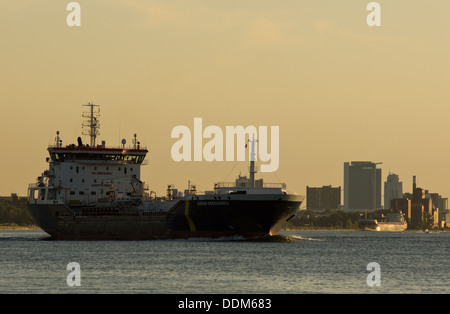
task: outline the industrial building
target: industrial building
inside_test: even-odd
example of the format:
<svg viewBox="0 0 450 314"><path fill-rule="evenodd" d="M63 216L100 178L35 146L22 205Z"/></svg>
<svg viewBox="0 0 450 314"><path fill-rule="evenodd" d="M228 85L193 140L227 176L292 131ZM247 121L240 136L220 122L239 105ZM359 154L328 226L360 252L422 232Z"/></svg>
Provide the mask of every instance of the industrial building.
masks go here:
<svg viewBox="0 0 450 314"><path fill-rule="evenodd" d="M416 176L413 176L413 193L405 193L402 198L399 198L391 200L391 210L402 211L402 212L410 225L415 226L419 226L424 222L428 220L432 220L432 226L436 228L439 224L439 211L445 212L448 201L446 198L442 198L438 193L428 193L428 190L417 187Z"/></svg>

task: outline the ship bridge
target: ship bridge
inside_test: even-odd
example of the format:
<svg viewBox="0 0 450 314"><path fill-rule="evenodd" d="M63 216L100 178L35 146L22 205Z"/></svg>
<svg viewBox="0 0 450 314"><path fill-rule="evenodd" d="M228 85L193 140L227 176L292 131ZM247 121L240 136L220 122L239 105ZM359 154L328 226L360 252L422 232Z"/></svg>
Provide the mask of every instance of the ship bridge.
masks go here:
<svg viewBox="0 0 450 314"><path fill-rule="evenodd" d="M104 202L112 202L119 199L144 196L146 188L144 184L140 179L141 167L148 152L147 148L142 148L135 133L131 146L126 146L126 140L122 139L122 147L107 147L105 140L96 145L96 138L99 133L99 113L92 111L96 105L89 103L90 111L84 116L89 119L82 125L89 128L84 134L90 136L90 144L83 144L81 137L78 137L77 144L71 144L63 146L59 131L56 132L55 144L48 147L49 156L47 160L50 168L37 178L37 182L29 186L29 202L62 202L67 204L80 205Z"/></svg>
<svg viewBox="0 0 450 314"><path fill-rule="evenodd" d="M79 147L74 145L70 145L66 147L55 147L53 146L48 148L49 154L52 162L58 162L82 160L99 161L109 161L114 162L114 161L133 164L142 164L148 152L148 149L135 149L115 148L97 147L93 148L89 147Z"/></svg>

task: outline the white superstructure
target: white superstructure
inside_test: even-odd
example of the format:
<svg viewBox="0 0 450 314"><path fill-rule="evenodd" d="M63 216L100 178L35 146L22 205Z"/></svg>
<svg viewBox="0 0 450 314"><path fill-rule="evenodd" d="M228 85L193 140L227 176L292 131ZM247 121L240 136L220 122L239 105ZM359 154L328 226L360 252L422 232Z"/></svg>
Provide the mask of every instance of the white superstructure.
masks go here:
<svg viewBox="0 0 450 314"><path fill-rule="evenodd" d="M101 145L95 145L95 140L99 129L98 114L94 112L94 104L89 103L91 113L83 116L88 118L89 123L82 125L89 127L90 131L84 134L90 135L92 145L84 145L80 137L77 144L71 144L63 147L59 131L57 133L55 144L48 147L50 158L46 158L50 167L38 178L36 183L30 185L29 194L30 200L39 200L52 202L59 201L72 205L84 205L92 203L100 203L109 202L118 199L144 196L144 185L140 179L141 173L140 168L148 151L141 148L135 133L132 147L125 148L125 140L122 141L122 148L108 148L103 141Z"/></svg>

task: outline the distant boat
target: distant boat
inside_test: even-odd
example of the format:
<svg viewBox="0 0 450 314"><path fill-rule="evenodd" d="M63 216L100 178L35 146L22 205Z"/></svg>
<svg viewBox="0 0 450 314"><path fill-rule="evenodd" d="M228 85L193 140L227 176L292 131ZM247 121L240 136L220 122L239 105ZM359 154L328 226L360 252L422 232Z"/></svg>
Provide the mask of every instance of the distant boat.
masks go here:
<svg viewBox="0 0 450 314"><path fill-rule="evenodd" d="M372 231L397 231L395 232L403 231L407 229L407 223L402 212L392 213L386 215L386 221L379 221L376 219L363 219L359 220L359 225L363 230Z"/></svg>

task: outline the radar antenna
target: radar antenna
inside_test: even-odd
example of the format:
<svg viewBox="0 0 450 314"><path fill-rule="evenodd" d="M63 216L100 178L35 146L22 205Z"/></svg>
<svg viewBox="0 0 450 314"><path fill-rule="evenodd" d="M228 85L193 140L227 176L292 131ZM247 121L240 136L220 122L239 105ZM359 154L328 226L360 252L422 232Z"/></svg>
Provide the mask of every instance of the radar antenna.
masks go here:
<svg viewBox="0 0 450 314"><path fill-rule="evenodd" d="M82 106L86 106L90 108L89 112L84 112L82 116L86 119L82 124L83 128L83 135L89 135L90 137L90 147L95 147L96 139L97 135L100 135L99 130L100 126L99 119L100 113L100 109L98 108L98 110L94 112L94 107L98 107L100 105L96 105L90 102L87 104Z"/></svg>

